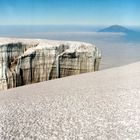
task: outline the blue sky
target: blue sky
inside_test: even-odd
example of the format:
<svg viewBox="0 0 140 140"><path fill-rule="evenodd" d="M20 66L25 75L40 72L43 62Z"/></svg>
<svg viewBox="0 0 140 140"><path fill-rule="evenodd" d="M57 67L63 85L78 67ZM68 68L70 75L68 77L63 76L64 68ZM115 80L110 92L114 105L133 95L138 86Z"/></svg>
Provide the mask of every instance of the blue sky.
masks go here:
<svg viewBox="0 0 140 140"><path fill-rule="evenodd" d="M0 0L0 25L51 25L51 24L55 25L59 24L64 25L64 24L83 25L110 25L114 24L127 25L140 25L140 20L139 16L140 12L140 0Z"/></svg>

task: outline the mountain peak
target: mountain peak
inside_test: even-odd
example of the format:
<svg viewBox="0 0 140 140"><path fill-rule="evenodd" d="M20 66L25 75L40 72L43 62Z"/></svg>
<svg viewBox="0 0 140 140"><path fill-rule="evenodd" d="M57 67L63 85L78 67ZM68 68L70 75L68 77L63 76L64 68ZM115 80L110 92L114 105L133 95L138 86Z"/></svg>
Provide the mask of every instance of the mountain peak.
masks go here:
<svg viewBox="0 0 140 140"><path fill-rule="evenodd" d="M113 25L111 26L110 26L106 28L99 30L99 32L116 32L129 33L134 32L134 31L122 26L118 25Z"/></svg>

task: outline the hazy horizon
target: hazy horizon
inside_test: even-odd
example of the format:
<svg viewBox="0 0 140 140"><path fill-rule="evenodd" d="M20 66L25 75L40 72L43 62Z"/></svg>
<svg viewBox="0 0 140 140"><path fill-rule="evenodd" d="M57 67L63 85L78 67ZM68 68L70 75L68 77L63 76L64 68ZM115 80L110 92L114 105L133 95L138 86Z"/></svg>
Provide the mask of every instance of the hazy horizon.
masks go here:
<svg viewBox="0 0 140 140"><path fill-rule="evenodd" d="M130 40L126 40L125 35L120 33L103 33L95 32L102 28L101 27L101 26L90 26L84 26L84 28L80 26L65 26L65 29L64 26L53 26L39 26L33 25L35 26L0 26L0 37L8 37L29 38L39 38L43 39L60 40L79 41L91 43L96 45L96 47L100 49L102 54L102 60L100 66L101 69L103 69L120 66L138 61L140 61L140 54L139 56L140 48L140 41Z"/></svg>

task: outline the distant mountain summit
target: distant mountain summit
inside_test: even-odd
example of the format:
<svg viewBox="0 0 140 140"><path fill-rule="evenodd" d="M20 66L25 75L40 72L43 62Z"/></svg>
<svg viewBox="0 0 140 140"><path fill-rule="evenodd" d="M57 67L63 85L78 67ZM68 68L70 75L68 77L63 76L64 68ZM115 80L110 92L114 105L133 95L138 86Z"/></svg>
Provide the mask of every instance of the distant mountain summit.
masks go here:
<svg viewBox="0 0 140 140"><path fill-rule="evenodd" d="M140 41L140 32L136 31L134 31L125 27L118 25L113 25L111 26L100 30L97 32L106 32L110 33L108 32L113 33L123 33L126 35L124 36L127 41Z"/></svg>
<svg viewBox="0 0 140 140"><path fill-rule="evenodd" d="M113 25L111 26L100 30L97 32L120 32L128 34L133 33L134 33L136 32L125 27L118 25Z"/></svg>

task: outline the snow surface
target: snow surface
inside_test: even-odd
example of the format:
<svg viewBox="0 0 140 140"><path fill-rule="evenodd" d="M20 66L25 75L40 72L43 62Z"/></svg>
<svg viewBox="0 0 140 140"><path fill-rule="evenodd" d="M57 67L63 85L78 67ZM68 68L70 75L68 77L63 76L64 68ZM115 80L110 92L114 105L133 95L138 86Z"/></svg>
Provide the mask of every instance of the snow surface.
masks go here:
<svg viewBox="0 0 140 140"><path fill-rule="evenodd" d="M18 42L26 44L36 45L36 47L29 48L23 55L24 56L34 53L36 50L48 48L55 48L61 46L59 45L64 45L69 46L69 49L66 50L66 52L75 52L73 51L82 52L90 52L95 50L95 45L83 42L69 41L58 41L54 40L40 39L29 39L13 38L0 38L0 45L4 45L12 43L20 43Z"/></svg>
<svg viewBox="0 0 140 140"><path fill-rule="evenodd" d="M140 139L140 70L140 62L139 62L125 66L91 73L90 73L67 77L39 83L2 91L0 91L0 140L11 139L28 139L35 140L33 139L52 140L70 140L68 139L77 140L136 140Z"/></svg>

